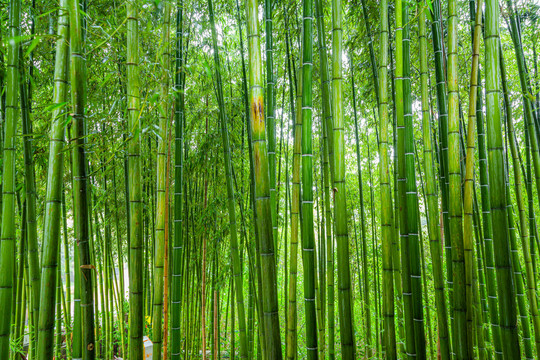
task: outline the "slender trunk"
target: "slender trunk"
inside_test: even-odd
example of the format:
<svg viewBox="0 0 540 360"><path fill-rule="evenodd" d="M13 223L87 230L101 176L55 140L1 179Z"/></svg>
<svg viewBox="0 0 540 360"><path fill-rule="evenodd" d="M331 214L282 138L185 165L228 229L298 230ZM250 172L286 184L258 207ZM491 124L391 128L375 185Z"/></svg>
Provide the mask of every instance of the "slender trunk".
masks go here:
<svg viewBox="0 0 540 360"><path fill-rule="evenodd" d="M11 0L9 12L9 35L10 39L7 51L7 55L6 114L3 131L4 136L2 182L2 220L0 240L0 274L0 307L6 316L0 318L0 358L9 359L10 343L10 336L12 304L15 268L15 241L16 231L15 194L16 184L15 180L16 140L17 126L19 114L18 108L19 82L19 42L14 39L20 35L20 0Z"/></svg>
<svg viewBox="0 0 540 360"><path fill-rule="evenodd" d="M332 0L332 7L332 83L332 108L333 122L334 172L335 232L336 232L337 252L338 287L342 355L344 359L355 359L354 330L352 320L353 315L352 309L350 277L349 246L347 223L347 218L345 172L345 121L343 111L342 86L343 79L342 62L342 40L343 36L342 23L342 11L341 0Z"/></svg>
<svg viewBox="0 0 540 360"><path fill-rule="evenodd" d="M90 246L88 204L89 200L87 191L88 185L87 168L88 164L86 156L86 131L85 110L86 96L85 92L86 70L83 41L83 29L79 2L75 0L69 0L70 24L71 69L72 125L72 160L75 226L76 230L75 238L79 254L80 273L81 316L83 358L90 360L95 359L94 305L93 290L93 278L95 266L91 263Z"/></svg>
<svg viewBox="0 0 540 360"><path fill-rule="evenodd" d="M141 173L140 105L139 74L138 64L139 60L138 49L139 45L138 34L138 0L130 0L127 4L127 90L128 116L128 129L129 133L128 142L128 198L130 223L129 230L129 289L130 293L129 300L129 358L135 360L143 360L143 334L144 304L143 281L145 271L143 267L143 252L144 248L143 231L143 206L142 202Z"/></svg>
<svg viewBox="0 0 540 360"><path fill-rule="evenodd" d="M421 9L419 18L420 58L421 94L422 108L422 125L424 149L424 168L426 183L427 211L428 230L430 249L432 259L434 290L435 288L435 303L437 311L438 324L439 353L442 360L450 360L450 349L448 327L448 316L444 291L443 259L442 259L438 218L439 214L438 201L432 142L432 130L429 109L429 100L427 52L426 25L426 9Z"/></svg>
<svg viewBox="0 0 540 360"><path fill-rule="evenodd" d="M38 329L39 333L37 354L39 359L50 359L53 355L53 341L54 317L56 273L56 269L59 250L63 192L63 170L65 138L64 124L67 114L67 108L63 105L66 100L68 87L67 82L69 65L68 61L69 49L69 23L68 4L67 0L63 0L60 4L57 34L59 38L56 45L54 101L56 107L52 114L51 137L49 147L49 162L47 184L46 208L45 213L42 264L40 306L43 310L39 316L39 324ZM30 258L29 263L37 260L37 249L33 258L29 251ZM38 316L39 309L34 308L34 315ZM45 299L54 299L51 302ZM32 157L29 152L28 157Z"/></svg>
<svg viewBox="0 0 540 360"><path fill-rule="evenodd" d="M240 338L240 359L247 358L247 344L243 287L243 283L241 259L237 236L237 228L234 190L233 185L232 163L231 159L229 135L227 127L227 115L225 111L225 103L222 84L219 52L212 0L208 0L208 4L210 20L212 27L212 38L215 67L216 85L219 108L222 141L224 157L226 182L228 199L229 220L232 266L231 270L234 278L234 284L236 299L236 305L238 309L238 314Z"/></svg>
<svg viewBox="0 0 540 360"><path fill-rule="evenodd" d="M313 160L312 137L312 97L313 41L313 0L304 0L303 5L302 76L303 89L302 94L302 134L301 138L302 156L302 190L302 237L304 280L304 296L306 328L306 345L307 359L312 360L318 359L316 306L315 302L316 284L313 203Z"/></svg>
<svg viewBox="0 0 540 360"><path fill-rule="evenodd" d="M264 117L264 105L262 81L262 61L260 51L260 37L258 29L258 0L248 0L246 4L246 14L248 26L248 38L249 60L250 116L253 152L254 156L255 198L260 249L259 253L261 266L262 299L264 316L265 354L267 359L282 359L282 354L278 312L276 270L270 201L269 174L268 157L266 145L266 133Z"/></svg>
<svg viewBox="0 0 540 360"><path fill-rule="evenodd" d="M164 272L165 236L165 230L168 201L166 196L167 162L167 150L169 123L169 111L168 94L170 59L169 49L170 31L170 23L171 5L169 1L165 1L163 9L162 46L160 58L161 58L161 77L160 102L159 117L159 136L157 154L157 171L156 182L157 190L155 238L154 267L153 300L152 332L153 336L153 357L157 360L162 359L162 348L163 336L162 332L163 318Z"/></svg>
<svg viewBox="0 0 540 360"><path fill-rule="evenodd" d="M486 97L487 139L491 211L493 219L493 241L495 252L495 262L500 310L502 347L505 358L516 359L520 358L520 350L517 327L517 322L515 288L512 279L511 261L509 247L508 228L504 181L504 161L502 151L502 134L500 114L499 91L499 0L487 0L485 8L485 34L486 56Z"/></svg>

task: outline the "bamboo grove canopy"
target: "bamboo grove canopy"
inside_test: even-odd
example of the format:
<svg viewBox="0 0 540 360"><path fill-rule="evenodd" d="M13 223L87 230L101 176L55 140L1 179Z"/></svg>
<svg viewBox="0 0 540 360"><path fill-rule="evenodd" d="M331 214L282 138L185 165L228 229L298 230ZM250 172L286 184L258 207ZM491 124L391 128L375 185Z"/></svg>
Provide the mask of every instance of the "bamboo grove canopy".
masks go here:
<svg viewBox="0 0 540 360"><path fill-rule="evenodd" d="M540 0L264 0L123 0L0 0L0 359L174 359L512 359L540 359L540 247L537 215L540 211L540 85L539 52Z"/></svg>

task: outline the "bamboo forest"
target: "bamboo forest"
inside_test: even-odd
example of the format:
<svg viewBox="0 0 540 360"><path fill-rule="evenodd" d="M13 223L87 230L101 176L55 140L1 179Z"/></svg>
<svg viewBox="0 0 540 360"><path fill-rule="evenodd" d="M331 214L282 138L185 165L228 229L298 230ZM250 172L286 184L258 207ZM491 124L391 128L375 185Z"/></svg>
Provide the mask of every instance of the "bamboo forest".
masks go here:
<svg viewBox="0 0 540 360"><path fill-rule="evenodd" d="M540 0L102 0L0 0L0 360L121 360L322 359L493 360L540 359L540 44Z"/></svg>

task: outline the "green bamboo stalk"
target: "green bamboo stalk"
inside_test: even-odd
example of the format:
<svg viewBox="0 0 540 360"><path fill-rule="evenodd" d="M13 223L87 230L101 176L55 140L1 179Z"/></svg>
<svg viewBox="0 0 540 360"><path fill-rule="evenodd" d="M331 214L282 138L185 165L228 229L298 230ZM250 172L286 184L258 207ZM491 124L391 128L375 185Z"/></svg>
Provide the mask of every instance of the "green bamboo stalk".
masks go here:
<svg viewBox="0 0 540 360"><path fill-rule="evenodd" d="M183 283L182 264L182 257L184 254L184 240L183 191L184 186L183 181L184 176L183 161L184 131L183 127L184 115L184 79L183 39L184 35L183 30L183 9L184 5L183 0L179 0L177 4L176 32L175 91L175 178L174 201L174 239L172 255L173 259L173 270L171 302L171 340L171 356L172 360L179 360L181 357L181 342L173 339L179 339L181 336L181 309Z"/></svg>
<svg viewBox="0 0 540 360"><path fill-rule="evenodd" d="M60 239L60 219L62 208L63 189L62 184L64 141L64 126L66 115L65 103L67 96L67 85L69 45L69 32L68 5L67 0L60 3L58 29L57 34L59 38L56 45L54 102L56 106L52 113L52 120L47 187L46 208L45 212L43 248L43 270L41 276L41 291L40 298L42 303L41 307L44 311L40 312L38 329L39 333L37 354L39 359L48 359L52 357L53 353L54 318L56 270ZM35 316L39 310L34 309ZM37 253L33 256L37 258ZM30 258L30 262L35 261Z"/></svg>
<svg viewBox="0 0 540 360"><path fill-rule="evenodd" d="M368 274L369 262L367 254L367 240L366 243L362 244L363 262L366 266L364 279L364 296L365 306L367 310L370 303L370 291L369 291L370 280L367 276ZM370 201L369 200L370 205L371 231L371 236L374 242L376 235L375 223L374 198L374 190L372 185L369 187ZM372 161L368 162L368 167L369 183L374 184L373 174L372 167ZM367 144L367 151L368 159L371 159L370 138L366 133L365 139ZM366 312L366 329L368 324L371 329L371 308L367 314ZM393 269L394 271L392 255L391 253L390 256L389 261L392 261L392 273L391 275L393 279ZM396 238L391 232L392 239ZM394 294L398 291L394 288ZM371 350L371 356L373 353L373 347ZM392 209L391 203L389 209ZM391 249L392 244L390 244ZM367 316L369 313L369 317ZM393 286L393 280L392 283Z"/></svg>
<svg viewBox="0 0 540 360"><path fill-rule="evenodd" d="M504 196L504 161L502 151L502 136L499 101L499 0L487 0L485 8L485 35L486 57L486 104L488 159L491 208L493 220L493 240L495 252L495 263L497 279L501 325L501 334L504 356L509 359L520 358L520 352L517 328L516 302L514 285L512 280L511 261L509 250L508 227L506 209L506 200Z"/></svg>
<svg viewBox="0 0 540 360"><path fill-rule="evenodd" d="M396 93L393 52L391 42L392 38L390 36L388 44L388 49L390 61L390 80L392 99L392 127L393 164L393 177L394 193L395 203L391 201L390 206L394 208L391 212L391 224L392 232L391 236L392 242L392 271L394 287L395 301L397 305L397 322L398 332L397 339L401 353L405 355L405 343L403 307L403 296L401 276L401 269L399 223L399 201L397 165L397 126ZM372 215L372 237L374 238L375 219ZM388 16L388 31L389 35L393 34ZM371 194L371 201L370 205L373 209L373 197ZM379 138L378 134L376 129L376 138ZM368 146L368 158L370 152ZM368 167L371 168L371 162ZM370 192L373 192L372 187Z"/></svg>
<svg viewBox="0 0 540 360"><path fill-rule="evenodd" d="M238 309L238 315L240 338L240 358L247 358L247 344L243 287L243 282L241 260L237 236L237 232L235 202L232 174L232 166L230 150L230 144L227 126L227 116L225 110L225 102L223 92L219 54L212 0L208 0L209 16L211 25L215 70L217 95L219 108L224 157L225 167L225 172L228 200L229 221L230 233L230 240L232 264L232 274L234 278L234 289L236 297L236 305Z"/></svg>
<svg viewBox="0 0 540 360"><path fill-rule="evenodd" d="M439 226L438 220L439 216L438 199L435 174L432 140L432 131L429 104L428 70L427 57L426 20L426 8L420 8L419 21L420 55L421 100L422 104L422 122L424 153L424 161L425 185L427 201L427 215L429 240L433 271L433 280L435 292L435 303L437 311L438 327L441 359L446 360L450 359L450 350L448 326L448 316L444 291L444 284L443 261L441 252ZM419 1L418 6L423 6Z"/></svg>
<svg viewBox="0 0 540 360"><path fill-rule="evenodd" d="M375 98L377 102L377 106L379 106L380 100L379 84L378 73L378 67L373 44L373 40L369 18L365 0L361 1L363 20L364 18L364 23L366 27L366 31L371 65L373 77L373 82L374 88Z"/></svg>
<svg viewBox="0 0 540 360"><path fill-rule="evenodd" d="M458 24L457 1L451 0L448 3L448 97L448 144L449 210L450 225L453 290L452 304L453 312L453 349L458 359L471 359L473 355L469 353L469 343L473 340L468 337L467 328L467 304L469 300L466 296L466 276L463 233L462 218L463 207L462 196L460 158L459 104L458 93L458 64L457 53L458 45L457 28Z"/></svg>
<svg viewBox="0 0 540 360"><path fill-rule="evenodd" d="M16 140L17 126L19 114L18 108L19 76L19 42L17 38L20 33L20 0L11 0L9 11L9 40L7 52L7 68L5 121L3 130L4 136L2 182L2 223L0 237L0 274L0 307L6 316L2 316L0 320L0 357L8 360L10 348L10 335L12 304L15 268L15 240L16 232L15 193L16 185L15 178Z"/></svg>
<svg viewBox="0 0 540 360"><path fill-rule="evenodd" d="M366 220L364 205L363 186L361 166L360 148L360 144L358 132L358 122L356 108L356 96L353 66L351 68L351 87L353 102L355 129L356 150L359 194L360 210L360 220L362 244L362 261L362 272L363 282L360 282L360 286L366 287L362 301L365 305L366 335L366 355L368 358L372 356L371 321L370 320L371 314L369 296L369 284L367 271L368 267L366 254L366 243L367 241L365 224ZM351 63L354 63L352 51L351 53ZM378 94L376 98L380 98ZM377 89L379 89L378 84L377 85Z"/></svg>
<svg viewBox="0 0 540 360"><path fill-rule="evenodd" d="M265 24L265 40L266 44L265 48L266 60L266 110L265 115L268 138L268 153L270 184L270 197L272 217L272 224L274 243L274 248L278 250L278 216L277 211L278 199L276 189L276 135L275 112L275 85L273 63L273 39L272 14L273 0L265 0L264 10Z"/></svg>
<svg viewBox="0 0 540 360"><path fill-rule="evenodd" d="M139 60L138 49L139 45L138 26L138 0L132 0L127 3L127 76L128 129L130 133L128 146L129 196L130 239L129 258L129 280L130 286L129 309L129 359L143 359L143 335L144 307L143 278L144 274L143 265L143 252L144 248L143 233L141 174L141 141L140 137L141 127L140 121Z"/></svg>
<svg viewBox="0 0 540 360"><path fill-rule="evenodd" d="M527 76L527 72L522 43L521 42L515 11L511 0L506 0L507 7L509 12L511 37L513 41L519 76L523 102L524 102L524 111L525 125L528 129L531 151L534 169L534 174L536 181L537 192L540 191L540 154L537 127L535 123L533 107L529 96L530 92L530 87L529 80Z"/></svg>
<svg viewBox="0 0 540 360"><path fill-rule="evenodd" d="M156 360L160 360L162 356L162 327L164 283L164 264L165 242L165 217L168 200L165 193L166 181L167 153L168 125L168 92L170 60L169 48L170 36L170 23L171 5L169 1L163 2L163 19L160 60L161 64L161 82L160 99L159 122L159 135L157 154L157 192L155 238L154 267L153 300L152 332L153 336L153 356Z"/></svg>
<svg viewBox="0 0 540 360"><path fill-rule="evenodd" d="M475 133L479 72L478 66L482 25L482 12L483 0L477 0L476 6L473 37L472 60L470 78L468 119L467 128L466 158L463 197L463 212L464 216L463 227L463 245L465 265L466 308L468 353L471 358L473 355L473 300L474 296L473 289L473 266L474 262L473 255L473 214L474 168Z"/></svg>
<svg viewBox="0 0 540 360"><path fill-rule="evenodd" d="M302 47L303 51L302 62L302 135L301 139L302 155L302 161L301 165L302 171L302 235L304 282L304 295L306 330L306 343L307 359L313 360L318 359L317 336L317 326L315 296L316 276L314 247L313 186L312 111L312 99L313 39L313 0L303 0L303 28Z"/></svg>
<svg viewBox="0 0 540 360"><path fill-rule="evenodd" d="M401 274L403 301L405 333L405 349L408 356L416 356L417 352L416 350L414 322L413 317L413 295L411 277L411 265L409 243L409 227L413 228L413 224L409 222L408 213L415 210L409 208L409 204L407 200L407 173L405 127L405 117L406 111L405 106L405 76L409 77L405 72L405 67L408 63L408 29L407 22L408 16L406 10L408 6L403 6L403 2L399 0L396 3L395 15L396 23L396 46L395 93L397 145L397 178L399 213L399 223L401 254Z"/></svg>
<svg viewBox="0 0 540 360"><path fill-rule="evenodd" d="M343 110L342 87L343 78L342 61L342 40L343 36L342 21L342 11L341 0L332 0L332 102L334 161L334 181L335 221L335 229L337 248L338 290L342 355L344 359L355 359L354 330L352 320L351 282L349 256L349 247L347 223L345 170L345 130Z"/></svg>
<svg viewBox="0 0 540 360"><path fill-rule="evenodd" d="M31 292L32 298L31 303L33 307L33 315L31 333L32 341L36 342L36 329L38 329L38 325L40 302L40 289L41 271L38 246L37 233L36 208L35 171L34 165L33 156L34 151L32 145L33 136L32 125L30 117L31 112L30 103L31 100L29 92L31 89L29 83L26 82L26 77L24 73L24 69L20 68L20 100L22 120L23 146L24 154L25 172L26 210L27 214L26 219L28 225L26 230L28 239L29 272Z"/></svg>
<svg viewBox="0 0 540 360"><path fill-rule="evenodd" d="M435 0L431 9L433 20L431 24L433 37L433 45L435 61L435 74L436 80L439 129L439 139L440 143L439 158L439 175L441 191L441 199L444 235L443 240L445 250L448 290L451 295L453 282L451 263L451 246L450 229L448 207L448 107L448 103L445 74L444 40L442 32L442 21L440 0Z"/></svg>
<svg viewBox="0 0 540 360"><path fill-rule="evenodd" d="M293 159L292 169L293 173L292 180L291 226L290 274L288 298L287 343L286 355L289 360L297 359L297 296L298 242L300 226L300 172L302 148L301 149L302 139L303 122L302 111L302 104L303 84L302 77L298 77L296 89L296 108L294 130ZM302 51L299 56L303 56Z"/></svg>
<svg viewBox="0 0 540 360"><path fill-rule="evenodd" d="M486 134L484 129L483 104L480 102L477 106L476 122L477 128L478 148L478 152L480 175L480 182L483 230L484 234L483 244L487 291L490 322L495 358L502 359L503 354L500 333L497 293L497 287L494 261L492 216L491 215L491 203L489 195L489 182L487 168L487 156L485 140ZM476 98L481 100L481 95ZM481 91L479 83L478 90Z"/></svg>
<svg viewBox="0 0 540 360"><path fill-rule="evenodd" d="M328 66L328 59L326 37L326 30L324 17L323 4L321 0L315 0L315 13L317 21L317 38L319 50L320 71L321 75L320 75L322 91L322 99L323 121L326 127L330 131L333 127L331 99L332 94L331 85L331 81ZM335 176L334 161L334 141L333 136L327 136L330 171L330 176L331 184L333 184Z"/></svg>
<svg viewBox="0 0 540 360"><path fill-rule="evenodd" d="M74 271L74 303L73 326L73 333L72 350L72 354L74 359L82 359L82 326L81 322L82 314L80 303L81 303L80 294L81 290L80 281L80 271ZM79 255L79 251L74 251L74 269L80 268ZM74 224L75 232L76 230L76 224Z"/></svg>
<svg viewBox="0 0 540 360"><path fill-rule="evenodd" d="M392 227L392 209L389 205L391 201L391 192L389 171L390 169L388 152L389 148L388 124L389 118L388 93L388 44L389 40L388 17L388 5L387 0L381 0L380 5L380 20L381 24L380 41L379 70L378 68L379 92L379 152L380 162L379 168L380 174L381 210L381 231L383 263L383 287L385 291L383 295L384 333L384 345L386 349L386 359L397 359L394 311L394 293L392 255L393 232ZM370 318L368 317L365 322L370 324ZM365 316L370 316L369 311ZM375 215L371 213L372 219ZM368 307L369 303L365 305Z"/></svg>
<svg viewBox="0 0 540 360"><path fill-rule="evenodd" d="M410 261L410 278L412 294L412 312L414 328L414 336L416 356L417 359L426 359L426 342L424 328L423 301L422 292L422 268L420 246L421 248L421 236L418 224L419 222L418 195L416 183L415 158L415 151L412 114L411 81L410 74L410 43L409 6L406 1L403 8L403 75L404 129L405 150L406 186L408 246Z"/></svg>
<svg viewBox="0 0 540 360"><path fill-rule="evenodd" d="M17 202L19 215L21 218L19 245L17 251L18 257L18 261L16 273L15 312L11 315L13 316L14 328L13 343L17 345L13 350L11 355L13 360L15 360L20 356L24 355L22 350L24 329L24 322L26 318L23 307L25 303L24 294L25 280L28 275L24 273L28 270L25 264L28 264L27 255L27 240L26 201L21 204L20 196L17 192ZM29 303L31 303L31 299L29 299ZM33 324L29 324L31 328Z"/></svg>
<svg viewBox="0 0 540 360"><path fill-rule="evenodd" d="M91 360L95 358L94 306L93 293L93 273L94 266L91 261L88 205L89 199L87 192L88 184L87 172L86 145L85 102L86 102L85 85L86 80L83 41L83 30L80 3L75 0L68 0L70 19L70 37L71 59L70 71L71 81L72 112L71 116L73 120L71 141L73 145L72 152L72 159L74 214L76 232L75 237L79 254L80 288L81 306L82 344L83 358Z"/></svg>
<svg viewBox="0 0 540 360"><path fill-rule="evenodd" d="M56 280L55 295L56 299L55 310L55 325L54 332L55 330L54 343L54 357L59 359L61 355L62 337L62 330L61 326L62 322L61 297L62 286L61 273L61 263L56 268Z"/></svg>
<svg viewBox="0 0 540 360"><path fill-rule="evenodd" d="M536 347L536 356L540 358L540 320L536 292L536 284L530 250L529 235L529 229L523 197L522 180L522 173L520 169L519 150L516 141L512 114L512 110L507 87L507 76L504 58L501 46L499 52L503 94L506 113L506 127L512 158L515 187L515 192L517 207L518 208L522 251L525 264L528 306L531 316L531 320L534 330L534 339ZM513 260L513 266L519 265L517 253L512 253L517 260ZM529 324L522 324L522 329L528 328ZM527 315L527 311L519 317L523 320L523 315ZM524 335L524 343L526 340Z"/></svg>
<svg viewBox="0 0 540 360"><path fill-rule="evenodd" d="M70 264L71 258L68 240L69 236L67 226L67 211L65 199L65 183L62 186L62 232L64 243L64 275L66 279L66 300L67 304L66 313L66 323L71 325L72 314L71 313L71 305L72 301L71 296L71 281ZM69 341L70 346L72 341Z"/></svg>
<svg viewBox="0 0 540 360"><path fill-rule="evenodd" d="M38 250L37 248L35 212L35 189L33 160L31 158L32 150L30 137L33 136L30 121L30 116L29 101L27 89L27 85L23 68L20 69L20 102L23 136L23 145L25 165L25 193L26 195L23 207L19 206L20 211L22 207L26 213L24 220L28 223L24 230L24 241L27 242L22 248L29 248L32 241L32 254L27 250L29 256L39 261L37 254ZM29 299L30 307L32 307L32 315L29 319L30 331L29 335L32 337L32 342L36 345L36 333L39 311L39 263L33 264L26 259L26 263L32 264L32 270L36 273L36 278L30 279L31 298ZM19 271L17 269L16 298L17 302L14 321L18 322L22 315L16 311L22 310L20 304L22 296L22 283L23 275L22 271L24 263L20 257ZM21 334L16 327L15 334L15 339L19 340ZM34 236L31 242L29 231L30 226L35 231L31 232ZM29 206L30 202L34 205L31 212ZM17 193L17 201L19 201L19 193ZM33 220L29 220L30 213Z"/></svg>
<svg viewBox="0 0 540 360"><path fill-rule="evenodd" d="M513 211L513 208L510 197L510 188L508 176L508 160L506 157L505 162L505 185L509 232L510 244L510 252L512 259L512 271L516 290L517 304L520 326L523 339L523 354L525 359L533 359L533 352L531 338L530 325L524 291L523 274L517 248L517 237Z"/></svg>
<svg viewBox="0 0 540 360"><path fill-rule="evenodd" d="M328 66L328 58L325 32L324 13L321 0L315 0L315 12L317 23L317 38L318 42L321 77L321 84L323 119L321 123L323 135L323 168L324 206L326 213L325 219L326 253L326 290L328 305L328 355L330 360L334 359L335 353L335 333L334 278L334 257L332 228L333 220L330 204L330 184L333 184L334 178L333 147L333 137L330 132L332 128L332 112L330 94L331 96Z"/></svg>
<svg viewBox="0 0 540 360"><path fill-rule="evenodd" d="M528 128L526 125L524 128L526 159L525 165L526 167L525 178L526 176L526 186L528 202L528 218L530 250L533 267L533 271L535 275L535 281L537 278L538 273L537 268L537 261L536 256L535 241L537 241L537 232L534 205L534 200L532 184L532 176L530 146L530 141L528 132Z"/></svg>
<svg viewBox="0 0 540 360"><path fill-rule="evenodd" d="M282 354L279 325L277 294L276 270L271 216L268 162L268 157L266 143L266 133L264 115L264 103L262 81L262 63L260 51L260 37L258 29L258 0L246 0L247 32L249 56L249 89L250 118L254 159L255 197L260 250L259 254L261 266L262 299L264 319L265 349L266 359L282 359Z"/></svg>

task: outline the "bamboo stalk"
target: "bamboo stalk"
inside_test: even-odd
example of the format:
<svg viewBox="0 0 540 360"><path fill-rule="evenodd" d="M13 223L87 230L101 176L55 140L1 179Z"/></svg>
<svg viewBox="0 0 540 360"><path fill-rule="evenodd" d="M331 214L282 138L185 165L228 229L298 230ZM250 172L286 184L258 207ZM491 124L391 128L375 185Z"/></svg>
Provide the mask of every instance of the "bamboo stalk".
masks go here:
<svg viewBox="0 0 540 360"><path fill-rule="evenodd" d="M11 0L9 12L9 44L7 48L7 70L5 120L3 131L4 138L3 153L2 186L2 223L0 237L0 280L0 306L7 315L0 318L0 357L8 359L10 348L10 335L12 304L15 268L15 239L16 231L15 222L16 218L15 207L15 193L16 185L15 180L16 136L19 113L18 108L19 76L19 42L14 39L20 35L20 0Z"/></svg>
<svg viewBox="0 0 540 360"><path fill-rule="evenodd" d="M493 220L493 241L495 252L495 261L500 309L502 349L505 357L510 358L520 358L520 352L517 325L515 290L511 272L509 246L508 229L504 183L504 166L502 150L502 136L499 101L499 0L487 0L485 8L485 27L486 65L486 104L488 160L491 208Z"/></svg>

